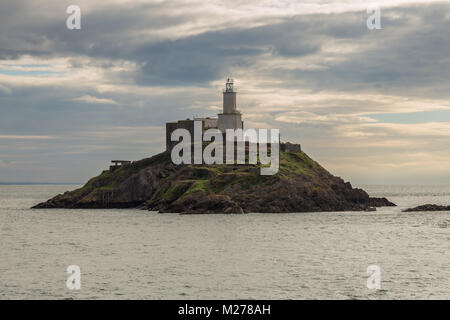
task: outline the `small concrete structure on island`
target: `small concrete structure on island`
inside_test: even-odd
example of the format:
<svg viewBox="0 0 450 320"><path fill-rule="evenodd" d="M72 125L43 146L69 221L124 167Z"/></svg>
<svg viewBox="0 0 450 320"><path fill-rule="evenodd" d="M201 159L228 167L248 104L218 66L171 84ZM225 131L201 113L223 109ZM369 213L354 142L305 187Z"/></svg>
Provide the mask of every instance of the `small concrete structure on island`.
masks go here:
<svg viewBox="0 0 450 320"><path fill-rule="evenodd" d="M131 161L125 160L111 160L111 164L112 163L114 164L110 166L110 172L112 172L124 165L131 164Z"/></svg>
<svg viewBox="0 0 450 320"><path fill-rule="evenodd" d="M280 143L280 147L281 151L289 153L293 153L300 152L301 150L301 145L299 144L295 144L288 142L284 143Z"/></svg>

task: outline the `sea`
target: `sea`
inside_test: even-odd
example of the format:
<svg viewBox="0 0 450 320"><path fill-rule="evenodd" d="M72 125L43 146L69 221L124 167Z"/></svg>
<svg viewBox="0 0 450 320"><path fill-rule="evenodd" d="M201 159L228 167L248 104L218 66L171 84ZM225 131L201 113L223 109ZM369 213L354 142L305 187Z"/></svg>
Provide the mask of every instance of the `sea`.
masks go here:
<svg viewBox="0 0 450 320"><path fill-rule="evenodd" d="M362 186L371 196L386 197L399 206L382 208L372 212L336 212L279 214L203 215L160 214L143 210L117 209L106 210L29 209L34 205L64 191L76 189L77 185L0 185L0 299L285 299L450 299L450 212L401 212L406 208L428 203L450 205L450 185L372 185ZM74 266L80 271L73 274Z"/></svg>

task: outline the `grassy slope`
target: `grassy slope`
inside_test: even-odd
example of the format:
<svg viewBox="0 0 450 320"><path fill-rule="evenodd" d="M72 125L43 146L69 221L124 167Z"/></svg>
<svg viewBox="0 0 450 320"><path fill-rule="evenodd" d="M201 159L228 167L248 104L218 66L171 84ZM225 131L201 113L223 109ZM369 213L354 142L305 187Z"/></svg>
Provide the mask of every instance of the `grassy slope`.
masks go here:
<svg viewBox="0 0 450 320"><path fill-rule="evenodd" d="M319 164L307 156L304 152L292 153L288 153L280 152L280 168L278 173L274 176L261 176L259 173L259 166L246 165L236 166L219 165L187 166L174 175L167 178L159 192L155 193L150 202L157 203L161 201L166 202L170 202L176 199L196 193L201 192L208 194L217 194L234 185L240 184L243 189L248 189L266 181L274 179L287 179L294 175L301 175L316 176L318 172L327 172Z"/></svg>
<svg viewBox="0 0 450 320"><path fill-rule="evenodd" d="M280 165L279 172L274 176L260 176L258 165L187 165L174 168L169 175L158 180L158 186L153 194L149 194L145 200L152 204L169 203L178 199L200 192L207 194L219 194L228 188L238 184L241 189L247 190L261 184L271 183L295 176L303 176L314 179L329 173L316 162L307 156L304 152L292 153L280 152ZM122 194L123 186L129 178L145 170L156 168L160 166L166 167L173 166L169 154L161 153L151 158L140 160L124 166L112 172L106 170L98 176L91 179L81 188L57 197L65 203L82 203L86 204L97 202L110 204L117 200L117 195Z"/></svg>

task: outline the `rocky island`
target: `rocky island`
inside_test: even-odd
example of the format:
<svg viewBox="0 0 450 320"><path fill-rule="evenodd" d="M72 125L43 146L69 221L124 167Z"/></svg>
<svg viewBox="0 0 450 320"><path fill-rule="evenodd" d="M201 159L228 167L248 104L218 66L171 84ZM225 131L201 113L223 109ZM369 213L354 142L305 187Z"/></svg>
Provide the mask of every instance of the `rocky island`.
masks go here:
<svg viewBox="0 0 450 320"><path fill-rule="evenodd" d="M218 114L217 118L197 118L166 122L166 151L149 158L134 162L115 160L116 165L89 180L82 188L59 195L33 208L140 208L163 213L277 213L323 211L355 211L364 210L371 211L380 206L395 206L385 198L372 198L362 189L353 188L350 183L332 175L303 152L299 144L279 143L279 132L275 129L276 145L280 147L280 152L274 151L277 168L273 175L264 175L262 171L267 172L267 167L262 168L264 161L252 161L246 156L244 164L232 164L239 162L231 160L230 164L216 164L225 161L194 161L194 166L187 161L172 161L171 153L180 155L176 148L184 143L177 141L179 137L185 136L189 145L186 150L188 155L191 149L206 153L210 145L202 139L210 133L215 136L214 143L223 144L223 149L235 150L228 142L233 140L236 147L244 140L241 151L250 151L250 142L244 136L228 138L228 133L243 132L244 124L241 112L237 109L235 88L233 80L228 78L223 93L223 112ZM258 143L261 160L261 149L271 150L272 143ZM219 157L219 149L214 149L214 156ZM254 138L259 136L254 131ZM252 148L258 141L253 141ZM184 163L177 166L173 163Z"/></svg>
<svg viewBox="0 0 450 320"><path fill-rule="evenodd" d="M426 205L421 205L413 208L409 208L402 211L404 212L410 212L429 211L450 211L450 206L445 206L433 204L424 204Z"/></svg>
<svg viewBox="0 0 450 320"><path fill-rule="evenodd" d="M196 214L219 213L281 213L327 211L354 211L371 210L375 207L396 205L384 198L371 198L364 190L352 187L350 183L332 175L303 151L291 152L280 151L280 167L277 174L264 176L259 173L259 165L174 165L171 160L170 153L166 151L149 158L124 164L116 169L103 171L100 175L89 180L82 188L59 195L43 203L38 204L33 208L137 208L166 213L192 213Z"/></svg>

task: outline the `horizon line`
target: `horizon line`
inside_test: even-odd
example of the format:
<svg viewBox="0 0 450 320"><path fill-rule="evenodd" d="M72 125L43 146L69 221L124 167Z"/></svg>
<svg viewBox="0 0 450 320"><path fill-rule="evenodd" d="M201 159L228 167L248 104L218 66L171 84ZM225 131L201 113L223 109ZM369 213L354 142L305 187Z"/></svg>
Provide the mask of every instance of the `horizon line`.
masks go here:
<svg viewBox="0 0 450 320"><path fill-rule="evenodd" d="M75 182L1 182L0 180L0 185L82 185L85 183Z"/></svg>

